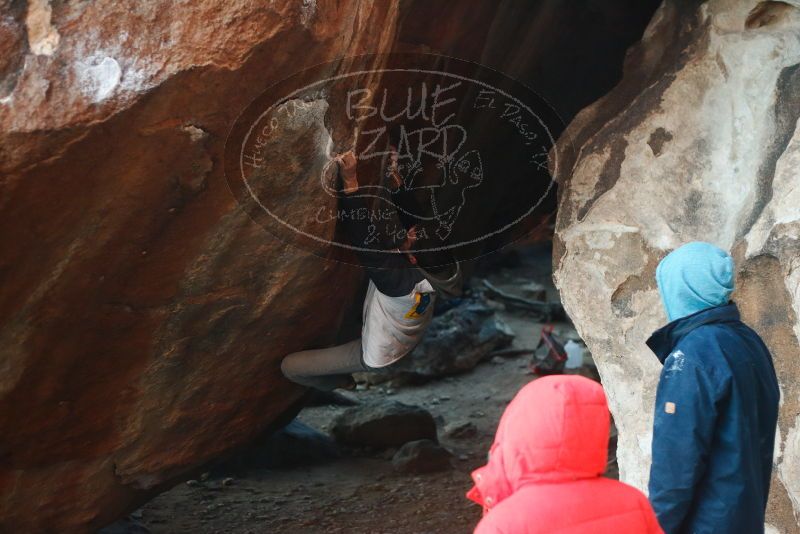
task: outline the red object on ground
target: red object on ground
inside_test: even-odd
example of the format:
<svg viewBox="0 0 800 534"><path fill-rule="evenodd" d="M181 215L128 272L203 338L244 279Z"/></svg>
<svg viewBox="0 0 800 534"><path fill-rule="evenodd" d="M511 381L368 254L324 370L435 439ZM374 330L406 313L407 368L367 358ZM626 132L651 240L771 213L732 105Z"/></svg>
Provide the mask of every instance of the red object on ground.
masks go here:
<svg viewBox="0 0 800 534"><path fill-rule="evenodd" d="M543 344L547 349L546 354L541 359L535 353L529 365L530 372L540 376L563 373L564 368L568 357L563 345L553 332L554 327L551 323L542 327L540 336L540 340L537 346L537 351Z"/></svg>
<svg viewBox="0 0 800 534"><path fill-rule="evenodd" d="M609 428L609 413L604 392L599 384L585 377L569 375L557 375L540 378L522 388L503 413L490 454L488 464L474 471L472 475L475 485L466 496L484 507L484 517L475 529L475 534L504 533L517 534L611 532L617 534L662 533L646 496L632 486L601 476L606 469Z"/></svg>

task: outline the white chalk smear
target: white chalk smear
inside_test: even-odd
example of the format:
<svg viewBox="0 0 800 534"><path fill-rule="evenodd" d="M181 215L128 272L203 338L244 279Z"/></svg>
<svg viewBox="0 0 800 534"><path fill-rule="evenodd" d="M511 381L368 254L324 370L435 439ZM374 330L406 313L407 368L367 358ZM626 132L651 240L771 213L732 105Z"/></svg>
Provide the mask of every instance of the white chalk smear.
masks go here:
<svg viewBox="0 0 800 534"><path fill-rule="evenodd" d="M96 56L78 61L75 65L75 71L79 86L82 93L95 103L103 101L111 95L119 84L122 76L122 70L118 62L113 57L104 57L101 59Z"/></svg>

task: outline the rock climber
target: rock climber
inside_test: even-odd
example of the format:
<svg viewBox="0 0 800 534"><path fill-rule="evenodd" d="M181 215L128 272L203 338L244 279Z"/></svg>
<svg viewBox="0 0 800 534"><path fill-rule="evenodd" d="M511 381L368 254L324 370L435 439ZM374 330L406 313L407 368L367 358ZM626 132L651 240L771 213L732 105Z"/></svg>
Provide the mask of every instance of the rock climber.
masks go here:
<svg viewBox="0 0 800 534"><path fill-rule="evenodd" d="M734 287L734 261L728 253L709 243L693 242L684 245L667 255L656 268L656 282L669 323L654 333L647 343L663 364L656 397L649 490L649 496L662 528L668 533L763 533L766 506L770 483L779 399L779 388L770 352L757 334L742 322L736 305L729 300Z"/></svg>
<svg viewBox="0 0 800 534"><path fill-rule="evenodd" d="M595 532L622 534L653 534L662 532L647 498L638 490L619 481L602 477L606 471L610 417L603 388L596 382L577 375L552 375L537 379L521 389L506 409L500 421L487 464L472 473L474 486L466 496L484 507L484 516L475 530L475 534L529 534Z"/></svg>
<svg viewBox="0 0 800 534"><path fill-rule="evenodd" d="M324 390L353 387L352 373L381 369L396 362L413 350L420 341L432 318L436 292L456 297L461 291L461 273L458 261L443 267L427 270L417 264L417 257L411 250L416 239L414 226L405 232L407 239L397 247L385 243L378 243L385 249L394 248L393 253L379 252L366 246L372 235L369 218L343 217L341 221L345 231L369 277L369 284L363 308L362 334L360 338L339 346L293 353L283 359L281 366L284 376L299 384ZM365 195L359 194L361 188L357 174L357 158L352 150L332 158L324 179L328 183L325 189L338 191L340 213L365 213L369 211ZM403 179L398 172L396 151L391 151L384 177L391 183L378 189L385 192L398 189ZM397 213L392 209L396 224L401 224Z"/></svg>

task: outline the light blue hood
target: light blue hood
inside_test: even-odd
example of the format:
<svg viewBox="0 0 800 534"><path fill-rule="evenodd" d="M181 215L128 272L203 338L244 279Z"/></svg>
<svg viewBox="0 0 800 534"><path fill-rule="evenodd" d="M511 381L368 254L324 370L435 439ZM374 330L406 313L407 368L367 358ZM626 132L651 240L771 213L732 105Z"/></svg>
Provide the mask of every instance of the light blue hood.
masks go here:
<svg viewBox="0 0 800 534"><path fill-rule="evenodd" d="M669 320L673 321L706 309L727 304L734 287L734 261L727 252L711 244L703 242L691 242L680 247L669 254L660 262L656 270L656 279L661 298Z"/></svg>

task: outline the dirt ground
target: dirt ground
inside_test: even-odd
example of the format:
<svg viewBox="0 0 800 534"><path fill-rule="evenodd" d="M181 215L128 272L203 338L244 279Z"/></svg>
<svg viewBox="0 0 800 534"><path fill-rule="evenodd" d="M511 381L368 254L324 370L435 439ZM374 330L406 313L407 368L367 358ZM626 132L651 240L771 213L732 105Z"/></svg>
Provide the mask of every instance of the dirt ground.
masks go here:
<svg viewBox="0 0 800 534"><path fill-rule="evenodd" d="M480 509L463 496L471 485L470 472L484 463L500 414L519 388L534 378L527 370L528 355L507 358L495 357L479 365L471 372L417 386L392 387L380 386L344 393L362 403L388 398L428 409L437 421L441 444L454 454L452 470L426 475L395 474L391 463L392 451L363 456L348 455L316 465L277 470L255 469L230 475L232 480L223 475L179 485L150 502L134 515L136 522L154 534L191 533L431 533L442 534L471 532L480 517ZM549 281L549 257L543 262L530 262L512 269L502 270L489 277L495 285L510 290L532 280ZM513 348L531 348L536 346L542 325L525 313L500 309L498 313L516 334ZM327 433L334 417L345 408L337 405L305 408L298 419L318 430ZM471 421L477 428L477 436L467 439L448 438L444 431L448 426ZM556 323L556 332L575 333L567 323ZM555 288L549 287L548 293L555 297Z"/></svg>

